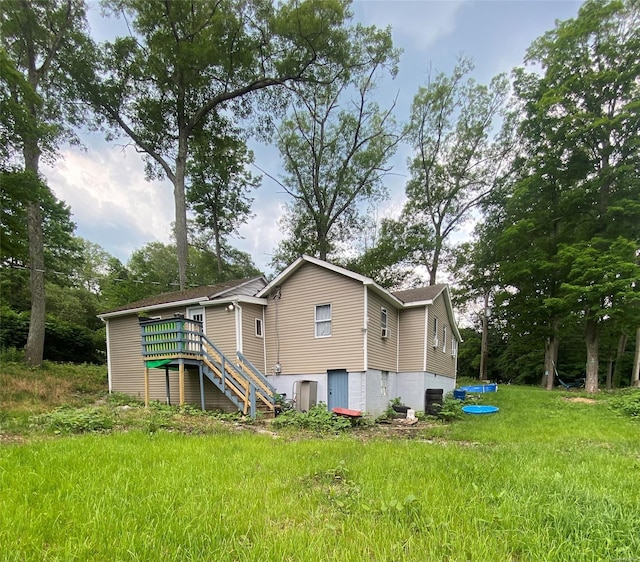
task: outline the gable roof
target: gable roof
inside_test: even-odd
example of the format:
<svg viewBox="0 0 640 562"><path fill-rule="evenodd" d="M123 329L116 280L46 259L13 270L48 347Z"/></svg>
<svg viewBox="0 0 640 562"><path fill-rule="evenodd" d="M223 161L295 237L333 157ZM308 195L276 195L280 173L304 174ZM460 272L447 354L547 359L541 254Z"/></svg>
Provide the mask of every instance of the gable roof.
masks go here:
<svg viewBox="0 0 640 562"><path fill-rule="evenodd" d="M392 292L393 295L405 304L412 303L427 303L432 301L436 298L446 289L447 285L443 284L434 285Z"/></svg>
<svg viewBox="0 0 640 562"><path fill-rule="evenodd" d="M212 286L196 287L180 291L169 292L147 297L111 310L97 316L101 318L106 318L123 314L135 312L147 309L164 308L183 305L196 304L206 301L223 298L228 295L242 293L242 288L256 281L262 280L265 285L267 280L262 276L229 281ZM256 292L253 289L251 293Z"/></svg>
<svg viewBox="0 0 640 562"><path fill-rule="evenodd" d="M334 272L357 281L368 286L386 300L392 303L398 308L402 308L402 302L391 293L376 283L373 279L351 271L322 260L306 255L302 255L278 275L266 286L255 295L258 297L263 297L269 294L273 288L281 284L306 263L312 264Z"/></svg>
<svg viewBox="0 0 640 562"><path fill-rule="evenodd" d="M307 255L303 255L286 268L261 290L255 296L262 297L268 296L272 289L282 283L307 262L360 282L369 287L383 298L400 309L431 305L442 293L451 323L452 328L458 341L463 341L455 321L449 288L447 284L439 284L401 291L390 292L374 282L372 279L341 267Z"/></svg>
<svg viewBox="0 0 640 562"><path fill-rule="evenodd" d="M443 293L445 305L451 322L451 326L458 341L461 342L463 341L455 320L449 288L447 284L438 284L434 285L394 292L394 296L403 302L404 306L408 308L430 305Z"/></svg>

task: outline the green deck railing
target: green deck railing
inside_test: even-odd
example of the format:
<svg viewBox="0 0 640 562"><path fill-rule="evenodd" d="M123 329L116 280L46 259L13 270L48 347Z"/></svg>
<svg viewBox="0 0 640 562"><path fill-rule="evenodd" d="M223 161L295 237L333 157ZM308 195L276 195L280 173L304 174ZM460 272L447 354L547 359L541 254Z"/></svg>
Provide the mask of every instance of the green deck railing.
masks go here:
<svg viewBox="0 0 640 562"><path fill-rule="evenodd" d="M174 318L157 320L140 319L142 347L142 355L148 368L159 367L175 360L188 359L197 360L210 370L212 375L220 378L219 387L224 393L225 388L233 388L236 400L244 405L243 411L250 405L250 414L255 418L256 410L256 397L273 411L275 407L275 387L238 351L236 363L230 361L222 353L205 335L202 322L185 318L180 315Z"/></svg>

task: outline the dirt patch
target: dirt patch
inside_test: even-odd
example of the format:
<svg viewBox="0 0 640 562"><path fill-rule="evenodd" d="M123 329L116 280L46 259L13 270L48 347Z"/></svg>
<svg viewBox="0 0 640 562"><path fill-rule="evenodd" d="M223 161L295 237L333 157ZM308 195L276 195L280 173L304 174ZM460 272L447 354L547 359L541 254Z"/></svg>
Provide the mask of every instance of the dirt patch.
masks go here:
<svg viewBox="0 0 640 562"><path fill-rule="evenodd" d="M23 436L0 433L0 444L21 444L25 442L25 438Z"/></svg>
<svg viewBox="0 0 640 562"><path fill-rule="evenodd" d="M595 400L590 398L578 397L567 397L562 400L569 402L578 403L591 404L595 404L598 402Z"/></svg>

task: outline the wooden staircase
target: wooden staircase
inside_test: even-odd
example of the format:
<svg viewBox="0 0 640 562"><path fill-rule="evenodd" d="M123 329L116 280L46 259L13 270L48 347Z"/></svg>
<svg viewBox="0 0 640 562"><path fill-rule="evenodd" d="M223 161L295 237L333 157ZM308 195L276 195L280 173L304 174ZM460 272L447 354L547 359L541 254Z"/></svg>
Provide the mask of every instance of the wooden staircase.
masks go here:
<svg viewBox="0 0 640 562"><path fill-rule="evenodd" d="M199 371L202 409L205 410L204 389L204 377L211 382L244 414L255 418L258 412L269 417L275 416L275 389L261 372L246 358L239 351L235 361L230 360L205 336L201 322L177 316L175 318L159 320L141 320L142 353L145 363L145 403L148 403L148 368L163 366L178 366L180 374L180 403L184 403L184 368L186 364L197 364Z"/></svg>

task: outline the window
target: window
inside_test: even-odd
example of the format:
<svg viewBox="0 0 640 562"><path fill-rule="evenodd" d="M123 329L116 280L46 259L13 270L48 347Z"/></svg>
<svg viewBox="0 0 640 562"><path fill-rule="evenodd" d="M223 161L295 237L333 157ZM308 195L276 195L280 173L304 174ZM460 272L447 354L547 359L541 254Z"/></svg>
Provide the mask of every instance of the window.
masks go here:
<svg viewBox="0 0 640 562"><path fill-rule="evenodd" d="M191 308L187 308L186 313L186 318L195 321L203 323L204 321L204 307L195 307Z"/></svg>
<svg viewBox="0 0 640 562"><path fill-rule="evenodd" d="M456 339L454 338L452 338L451 343L451 353L452 357L456 357L457 355L457 351L458 343Z"/></svg>
<svg viewBox="0 0 640 562"><path fill-rule="evenodd" d="M387 309L383 307L382 309L381 307L381 337L383 338L387 338L388 336L388 330L387 317L388 319Z"/></svg>
<svg viewBox="0 0 640 562"><path fill-rule="evenodd" d="M315 337L318 338L331 336L331 326L332 310L330 304L323 305L315 305Z"/></svg>
<svg viewBox="0 0 640 562"><path fill-rule="evenodd" d="M388 394L388 382L389 372L387 371L381 371L381 386L380 390L381 392L381 396L387 396Z"/></svg>
<svg viewBox="0 0 640 562"><path fill-rule="evenodd" d="M438 332L438 318L434 316L434 320L433 341L433 347L439 347Z"/></svg>
<svg viewBox="0 0 640 562"><path fill-rule="evenodd" d="M442 335L443 339L442 346L442 351L445 352L446 352L447 332L447 326L445 325L443 325L443 330Z"/></svg>
<svg viewBox="0 0 640 562"><path fill-rule="evenodd" d="M255 322L255 333L256 337L262 338L263 336L263 328L262 319L256 317Z"/></svg>

